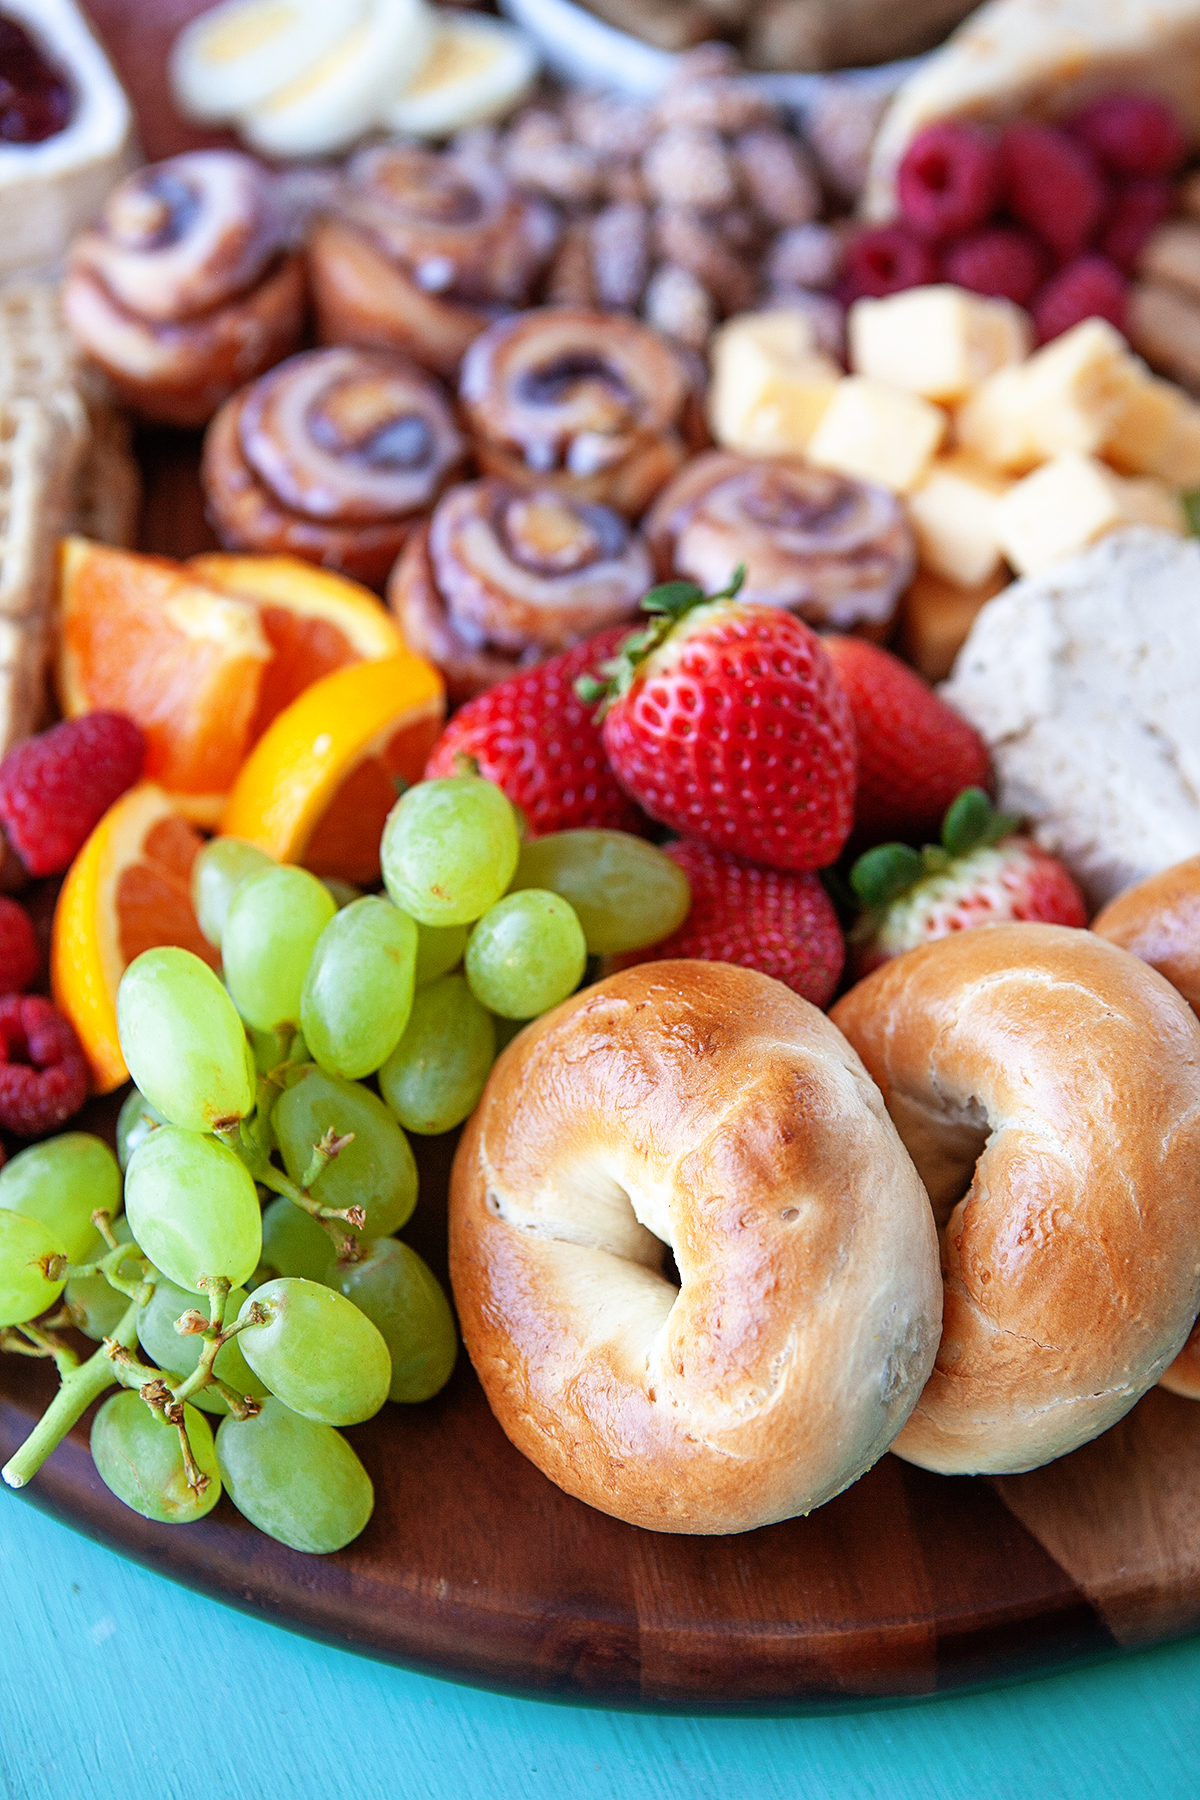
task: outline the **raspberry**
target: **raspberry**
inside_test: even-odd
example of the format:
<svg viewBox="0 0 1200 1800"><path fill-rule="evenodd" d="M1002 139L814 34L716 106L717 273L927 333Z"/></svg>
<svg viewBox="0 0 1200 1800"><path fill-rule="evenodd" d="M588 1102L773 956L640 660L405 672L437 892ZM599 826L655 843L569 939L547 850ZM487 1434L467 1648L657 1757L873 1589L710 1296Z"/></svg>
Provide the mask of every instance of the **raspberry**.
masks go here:
<svg viewBox="0 0 1200 1800"><path fill-rule="evenodd" d="M1118 268L1104 256L1094 253L1081 256L1066 266L1046 284L1035 298L1031 308L1040 343L1048 342L1088 317L1097 316L1107 319L1119 330L1124 330L1129 296L1129 284Z"/></svg>
<svg viewBox="0 0 1200 1800"><path fill-rule="evenodd" d="M19 993L29 986L38 972L41 959L33 926L28 914L16 901L7 896L0 896L0 995Z"/></svg>
<svg viewBox="0 0 1200 1800"><path fill-rule="evenodd" d="M1025 307L1047 275L1047 261L1044 251L1034 238L1026 232L1012 227L997 226L967 236L948 246L943 253L942 269L946 280L978 294L1005 298Z"/></svg>
<svg viewBox="0 0 1200 1800"><path fill-rule="evenodd" d="M10 995L0 998L0 1127L23 1136L40 1136L61 1125L83 1106L90 1089L90 1071L73 1027L48 1000L36 996Z"/></svg>
<svg viewBox="0 0 1200 1800"><path fill-rule="evenodd" d="M103 814L142 774L146 743L140 727L122 714L97 711L65 722L14 747L0 764L0 822L29 873L39 876L59 873L67 868Z"/></svg>
<svg viewBox="0 0 1200 1800"><path fill-rule="evenodd" d="M860 230L851 240L845 253L843 278L838 294L845 304L864 296L878 298L937 281L937 262L931 247L902 226L887 226Z"/></svg>
<svg viewBox="0 0 1200 1800"><path fill-rule="evenodd" d="M902 215L915 232L927 239L948 238L980 227L990 218L998 202L1001 183L999 148L995 135L980 126L964 122L945 121L925 128L912 140L900 164L897 176L897 193Z"/></svg>
<svg viewBox="0 0 1200 1800"><path fill-rule="evenodd" d="M1064 261L1074 258L1093 238L1106 205L1106 190L1102 176L1089 150L1059 129L1042 124L1017 124L1005 130L1001 144L1005 194L1009 211Z"/></svg>
<svg viewBox="0 0 1200 1800"><path fill-rule="evenodd" d="M1177 116L1163 100L1145 93L1117 92L1097 99L1077 112L1067 123L1067 129L1086 146L1104 167L1118 174L1142 176L1166 176L1179 169L1187 154L1187 136Z"/></svg>
<svg viewBox="0 0 1200 1800"><path fill-rule="evenodd" d="M1175 202L1174 183L1163 177L1132 177L1115 183L1113 203L1098 246L1104 254L1127 274L1133 272L1138 256L1155 229L1173 210Z"/></svg>

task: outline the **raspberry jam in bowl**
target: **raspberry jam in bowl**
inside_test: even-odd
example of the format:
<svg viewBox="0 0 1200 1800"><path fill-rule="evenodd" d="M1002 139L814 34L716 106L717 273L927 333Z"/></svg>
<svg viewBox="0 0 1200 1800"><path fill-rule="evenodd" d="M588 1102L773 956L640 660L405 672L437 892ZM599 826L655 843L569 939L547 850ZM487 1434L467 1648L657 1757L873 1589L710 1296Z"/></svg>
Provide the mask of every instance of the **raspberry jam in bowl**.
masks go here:
<svg viewBox="0 0 1200 1800"><path fill-rule="evenodd" d="M70 123L75 110L75 94L66 76L45 56L32 36L15 20L0 13L0 144L37 144L58 134Z"/></svg>

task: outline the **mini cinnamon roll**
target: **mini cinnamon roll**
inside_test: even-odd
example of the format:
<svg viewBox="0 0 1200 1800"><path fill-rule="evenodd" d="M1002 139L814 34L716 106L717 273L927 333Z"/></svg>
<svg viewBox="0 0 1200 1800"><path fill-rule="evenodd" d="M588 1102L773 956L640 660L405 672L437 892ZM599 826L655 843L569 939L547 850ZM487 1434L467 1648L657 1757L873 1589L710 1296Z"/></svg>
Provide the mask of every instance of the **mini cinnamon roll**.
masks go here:
<svg viewBox="0 0 1200 1800"><path fill-rule="evenodd" d="M105 370L122 400L152 419L183 426L203 425L230 394L293 351L301 340L306 312L306 284L302 259L288 248L297 222L277 178L249 157L231 151L211 150L184 154L137 171L112 192L97 223L75 240L63 286L63 309L70 328L89 356Z"/></svg>
<svg viewBox="0 0 1200 1800"><path fill-rule="evenodd" d="M388 144L364 151L351 160L338 199L310 235L307 255L321 340L396 349L443 376L453 376L468 345L502 309L523 305L553 250L558 230L552 208L518 191L501 171L481 158L404 144Z"/></svg>
<svg viewBox="0 0 1200 1800"><path fill-rule="evenodd" d="M544 307L496 322L472 344L463 362L459 393L481 467L521 486L554 487L637 518L678 468L691 447L693 400L688 372L681 358L660 336L632 317L574 307Z"/></svg>
<svg viewBox="0 0 1200 1800"><path fill-rule="evenodd" d="M725 586L739 563L747 568L741 599L786 607L816 627L885 638L901 596L913 577L917 560L913 537L902 503L883 488L810 467L796 458L749 456L714 450L695 458L660 495L644 524L661 580L673 576L691 579L710 592Z"/></svg>
<svg viewBox="0 0 1200 1800"><path fill-rule="evenodd" d="M652 561L646 544L615 511L552 489L525 489L494 477L453 487L438 504L428 527L412 536L389 581L387 598L410 645L443 668L451 701L456 703L636 613L641 598L653 582Z"/></svg>
<svg viewBox="0 0 1200 1800"><path fill-rule="evenodd" d="M294 554L380 588L414 525L420 522L463 460L464 444L447 400L434 380L399 356L339 347L299 353L226 402L211 423L205 441L201 473L211 522L225 548Z"/></svg>

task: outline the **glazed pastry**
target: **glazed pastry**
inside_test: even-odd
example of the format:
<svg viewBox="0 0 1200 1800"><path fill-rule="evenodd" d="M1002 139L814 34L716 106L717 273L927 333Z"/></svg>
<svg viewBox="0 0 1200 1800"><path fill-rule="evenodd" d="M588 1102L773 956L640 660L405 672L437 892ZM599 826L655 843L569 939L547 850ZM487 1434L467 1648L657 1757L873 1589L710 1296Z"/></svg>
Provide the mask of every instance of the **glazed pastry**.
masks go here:
<svg viewBox="0 0 1200 1800"><path fill-rule="evenodd" d="M468 345L502 309L523 305L554 247L558 228L550 207L519 192L499 170L478 158L403 144L388 144L364 151L350 161L338 198L310 235L307 254L321 340L400 350L441 375L454 375Z"/></svg>
<svg viewBox="0 0 1200 1800"><path fill-rule="evenodd" d="M199 151L139 170L112 193L96 225L83 232L73 247L63 288L63 310L76 339L109 376L121 399L150 418L186 427L204 424L231 393L293 351L302 339L306 301L303 264L288 248L294 221L274 176L250 158L230 151Z"/></svg>
<svg viewBox="0 0 1200 1800"><path fill-rule="evenodd" d="M458 702L632 615L654 579L650 555L644 541L612 510L551 489L525 490L495 477L454 487L438 503L428 527L413 535L391 577L387 596L410 646L442 667L451 701Z"/></svg>
<svg viewBox="0 0 1200 1800"><path fill-rule="evenodd" d="M537 308L496 323L473 343L464 360L459 393L481 467L522 486L551 486L637 518L679 467L690 449L692 397L688 373L679 356L661 337L631 317L571 307Z"/></svg>
<svg viewBox="0 0 1200 1800"><path fill-rule="evenodd" d="M749 456L714 450L693 460L661 494L647 518L645 528L662 577L690 578L710 592L724 587L738 563L747 565L741 599L787 607L815 626L885 638L900 597L913 576L916 560L913 538L902 503L886 489L809 467L799 459Z"/></svg>
<svg viewBox="0 0 1200 1800"><path fill-rule="evenodd" d="M380 587L411 531L427 513L464 458L464 446L449 405L436 382L399 356L339 347L297 354L225 403L206 434L201 474L212 524L225 548L295 555Z"/></svg>

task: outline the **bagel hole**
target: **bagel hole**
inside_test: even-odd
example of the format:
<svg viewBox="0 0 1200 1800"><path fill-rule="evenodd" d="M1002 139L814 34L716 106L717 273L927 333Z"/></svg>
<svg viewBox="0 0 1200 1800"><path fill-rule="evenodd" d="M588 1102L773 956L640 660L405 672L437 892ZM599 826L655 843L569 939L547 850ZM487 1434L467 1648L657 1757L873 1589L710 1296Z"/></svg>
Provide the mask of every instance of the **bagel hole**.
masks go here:
<svg viewBox="0 0 1200 1800"><path fill-rule="evenodd" d="M661 1276L677 1289L681 1287L681 1278L673 1250L669 1245L664 1245L662 1263L660 1271Z"/></svg>
<svg viewBox="0 0 1200 1800"><path fill-rule="evenodd" d="M890 1103L893 1120L927 1190L937 1227L940 1232L972 1185L977 1164L987 1145L992 1130L985 1107L975 1095L962 1100L949 1095L915 1095L894 1093Z"/></svg>

